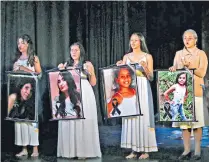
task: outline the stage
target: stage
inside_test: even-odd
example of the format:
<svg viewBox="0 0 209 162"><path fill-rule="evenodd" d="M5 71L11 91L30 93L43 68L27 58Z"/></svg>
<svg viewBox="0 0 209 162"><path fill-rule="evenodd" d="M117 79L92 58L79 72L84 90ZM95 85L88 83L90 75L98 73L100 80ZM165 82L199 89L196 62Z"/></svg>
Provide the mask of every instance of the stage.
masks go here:
<svg viewBox="0 0 209 162"><path fill-rule="evenodd" d="M83 160L72 159L62 158L56 158L56 139L50 138L52 139L47 139L43 140L42 146L40 146L40 154L39 158L31 158L30 156L26 157L20 158L19 159L15 157L15 153L9 152L2 152L2 162L13 162L17 161L32 162L60 162L75 161L98 162L102 162L100 161L107 162L112 161L117 162L126 161L125 156L129 154L130 150L126 149L120 149L120 138L121 128L120 124L115 126L99 126L100 137L100 141L102 153L102 158L95 158ZM156 128L157 143L159 148L158 152L150 153L150 157L149 160L143 160L146 161L154 162L163 161L178 161L177 159L183 151L183 143L181 135L181 131L177 128L166 127L161 125L157 125ZM209 146L209 127L204 127L203 130L202 145L201 143L202 151L202 158L200 161L204 162L208 162ZM191 136L191 141L192 151L194 151L194 140ZM32 150L29 148L29 156ZM127 161L137 161L136 159Z"/></svg>

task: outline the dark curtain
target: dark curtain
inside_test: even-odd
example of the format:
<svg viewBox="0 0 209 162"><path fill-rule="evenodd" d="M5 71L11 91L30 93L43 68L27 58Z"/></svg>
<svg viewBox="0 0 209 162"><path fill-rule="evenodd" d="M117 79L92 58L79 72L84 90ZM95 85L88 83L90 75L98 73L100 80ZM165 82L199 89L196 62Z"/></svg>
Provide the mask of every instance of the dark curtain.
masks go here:
<svg viewBox="0 0 209 162"><path fill-rule="evenodd" d="M134 31L142 31L146 36L146 17L145 2L130 3L124 2L2 2L2 50L2 62L1 66L3 72L11 69L13 64L12 59L16 49L16 42L17 38L20 34L27 33L32 36L37 55L39 56L43 70L45 70L56 67L60 63L66 61L69 56L69 47L73 42L80 41L84 46L86 50L86 58L92 62L95 67L98 83L94 88L96 98L98 107L99 124L103 122L103 96L100 73L99 68L107 66L111 64L115 64L117 60L122 59L122 56L128 51L129 37L130 33ZM6 83L6 75L2 72L2 80L5 85ZM129 19L130 16L134 19ZM47 79L46 74L44 79ZM41 89L44 89L43 84Z"/></svg>
<svg viewBox="0 0 209 162"><path fill-rule="evenodd" d="M196 30L199 36L198 47L203 49L209 54L208 44L209 38L208 31L208 18L209 8L206 2L142 2L138 1L132 2L123 1L119 2L113 2L109 1L101 2L85 1L81 2L53 1L49 2L45 1L23 2L13 1L15 2L1 2L1 90L2 98L1 102L2 112L2 130L5 130L2 136L3 145L7 141L6 145L13 146L14 143L13 139L14 129L11 122L4 121L6 114L7 103L6 84L7 81L5 71L12 70L12 62L16 47L17 37L22 34L27 33L32 37L37 54L40 59L42 67L44 71L56 67L60 63L66 61L69 56L69 47L73 42L80 41L86 50L86 58L94 64L97 77L97 84L94 88L97 104L98 120L99 124L106 124L103 113L104 108L103 91L100 72L99 68L115 64L117 60L122 59L123 55L128 51L129 39L131 33L136 32L141 32L145 35L150 53L152 54L154 61L154 68L167 68L172 65L173 59L176 51L183 48L182 37L183 31L189 28ZM50 115L49 94L47 82L47 75L46 71L43 75L41 86L45 120L44 121L43 128L40 132L43 139L56 138L57 126L55 122L48 122ZM157 112L156 85L155 80L152 84L152 88L155 108L155 112ZM120 119L114 123L120 123ZM208 72L206 81L209 79ZM8 133L13 136L7 136ZM110 124L114 121L113 119Z"/></svg>

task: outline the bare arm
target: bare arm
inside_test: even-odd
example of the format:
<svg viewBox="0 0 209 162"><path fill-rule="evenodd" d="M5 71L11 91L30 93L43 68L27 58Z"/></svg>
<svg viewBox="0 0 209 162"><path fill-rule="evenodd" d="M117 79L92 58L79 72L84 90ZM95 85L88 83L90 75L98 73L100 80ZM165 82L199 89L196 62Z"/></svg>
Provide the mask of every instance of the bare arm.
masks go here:
<svg viewBox="0 0 209 162"><path fill-rule="evenodd" d="M121 104L121 103L123 100L122 96L117 93L115 93L112 97L108 104L107 105L108 110L107 108L108 117L110 117L110 114L113 108L112 101L113 103L113 99L116 99L118 103L118 105Z"/></svg>
<svg viewBox="0 0 209 162"><path fill-rule="evenodd" d="M34 62L35 72L40 73L42 72L40 61L38 57L39 56L35 56Z"/></svg>
<svg viewBox="0 0 209 162"><path fill-rule="evenodd" d="M170 101L169 94L173 92L175 89L175 85L172 85L169 89L165 91L163 95L164 95L166 101Z"/></svg>
<svg viewBox="0 0 209 162"><path fill-rule="evenodd" d="M13 107L15 101L17 96L16 94L11 94L10 96L9 94L8 101L8 114L10 112Z"/></svg>
<svg viewBox="0 0 209 162"><path fill-rule="evenodd" d="M147 77L150 81L152 81L154 77L153 74L153 59L151 55L148 55L147 60L147 64L143 61L139 62L143 67L144 70Z"/></svg>
<svg viewBox="0 0 209 162"><path fill-rule="evenodd" d="M90 73L89 77L89 81L91 85L91 86L95 86L97 81L96 78L95 72L93 64L89 61L86 61L85 65L86 63L86 70Z"/></svg>
<svg viewBox="0 0 209 162"><path fill-rule="evenodd" d="M187 88L185 94L184 99L184 103L188 97L188 91Z"/></svg>
<svg viewBox="0 0 209 162"><path fill-rule="evenodd" d="M127 60L127 54L123 56L123 60L121 60L117 61L116 65L118 66L123 65L125 65Z"/></svg>
<svg viewBox="0 0 209 162"><path fill-rule="evenodd" d="M35 72L40 73L41 73L42 69L41 68L40 62L38 56L34 56L34 64ZM20 65L18 69L15 70L19 70L27 72L34 72L28 68L21 65Z"/></svg>

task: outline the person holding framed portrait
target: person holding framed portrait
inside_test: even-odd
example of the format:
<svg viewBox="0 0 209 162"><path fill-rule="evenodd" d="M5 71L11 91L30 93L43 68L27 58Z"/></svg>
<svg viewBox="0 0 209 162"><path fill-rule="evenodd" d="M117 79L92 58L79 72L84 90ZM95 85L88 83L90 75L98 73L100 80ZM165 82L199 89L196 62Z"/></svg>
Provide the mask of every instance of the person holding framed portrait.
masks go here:
<svg viewBox="0 0 209 162"><path fill-rule="evenodd" d="M173 123L173 127L179 127L182 129L184 146L184 151L180 157L179 156L179 160L185 160L190 158L191 156L190 143L191 129L193 129L195 140L195 151L193 156L192 157L193 160L197 160L201 159L201 145L202 131L202 127L206 126L205 124L205 120L209 120L209 118L204 116L203 95L203 89L201 85L204 85L204 81L203 79L206 73L208 64L208 59L204 51L199 49L196 45L198 40L198 38L197 34L194 30L190 29L187 29L183 34L182 39L183 37L184 48L181 50L176 52L175 58L174 59L173 66L168 69L171 71L176 71L176 69L183 69L181 68L190 69L194 69L194 84L195 106L195 114L197 122L187 123Z"/></svg>
<svg viewBox="0 0 209 162"><path fill-rule="evenodd" d="M82 98L84 119L69 120L65 120L59 121L58 126L58 140L57 153L57 157L73 158L77 157L79 159L83 159L95 157L101 157L101 152L100 147L98 127L97 113L97 109L95 96L92 87L96 85L96 78L95 74L94 67L90 61L85 61L85 52L84 48L82 44L77 42L70 45L70 57L64 64L60 63L58 66L59 69L72 68L79 68L80 66L81 71L80 76L81 74L81 80Z"/></svg>
<svg viewBox="0 0 209 162"><path fill-rule="evenodd" d="M36 56L33 46L32 40L29 35L25 34L17 38L17 50L16 55L15 62L13 66L13 71L17 71L32 72L41 73L42 71L40 62L38 56ZM24 156L28 155L27 146L28 145L34 146L33 147L33 152L31 156L35 157L39 156L38 148L39 142L39 130L38 123L24 122L15 122L15 144L19 146L23 146L23 148L21 152L15 155L18 157Z"/></svg>
<svg viewBox="0 0 209 162"><path fill-rule="evenodd" d="M122 118L122 123L121 146L123 148L131 148L132 152L125 158L129 159L137 157L137 153L141 152L141 155L139 155L139 159L145 159L149 158L149 152L154 152L158 151L156 139L155 129L154 116L153 101L151 89L149 81L153 81L153 60L152 56L149 52L146 44L144 36L140 33L133 33L130 38L130 49L128 54L124 55L123 60L121 60L116 63L118 66L126 64L137 64L136 70L135 72L137 76L138 95L139 99L142 116L133 117L129 117Z"/></svg>

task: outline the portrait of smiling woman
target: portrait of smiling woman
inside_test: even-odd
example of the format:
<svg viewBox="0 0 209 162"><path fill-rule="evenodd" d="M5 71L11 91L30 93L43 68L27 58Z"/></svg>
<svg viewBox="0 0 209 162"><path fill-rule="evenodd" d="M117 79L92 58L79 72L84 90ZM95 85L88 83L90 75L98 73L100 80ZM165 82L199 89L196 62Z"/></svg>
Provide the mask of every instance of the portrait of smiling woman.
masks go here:
<svg viewBox="0 0 209 162"><path fill-rule="evenodd" d="M114 71L114 81L114 93L110 99L107 99L107 107L108 117L128 116L135 115L139 114L138 99L137 101L136 90L136 85L134 81L134 78L135 80L132 70L126 67L123 67ZM106 73L105 72L105 77L107 77Z"/></svg>
<svg viewBox="0 0 209 162"><path fill-rule="evenodd" d="M10 118L30 120L35 120L35 80L31 78L25 78L21 77L23 78L19 78L19 83L14 93L11 93L8 97L8 117ZM15 77L14 78L15 80Z"/></svg>

